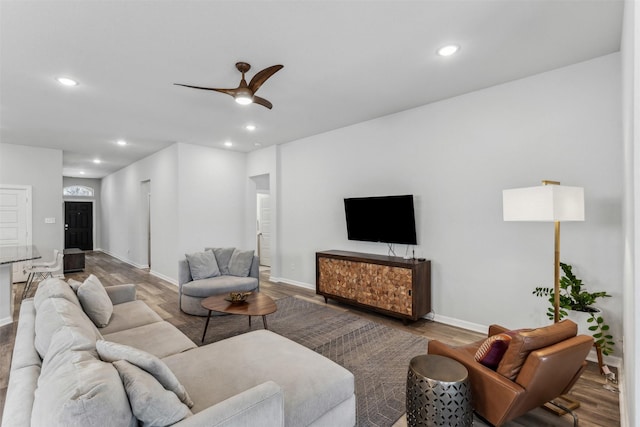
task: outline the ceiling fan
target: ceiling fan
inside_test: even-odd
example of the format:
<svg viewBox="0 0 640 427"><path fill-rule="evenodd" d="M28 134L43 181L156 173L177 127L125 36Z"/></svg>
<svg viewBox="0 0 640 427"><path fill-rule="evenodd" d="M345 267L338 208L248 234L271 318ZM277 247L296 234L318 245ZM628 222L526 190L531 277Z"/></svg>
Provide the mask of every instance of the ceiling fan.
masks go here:
<svg viewBox="0 0 640 427"><path fill-rule="evenodd" d="M242 78L238 87L233 89L227 89L203 87L174 83L176 85L198 89L209 90L224 93L234 97L235 101L242 105L247 105L253 103L261 105L269 109L273 107L272 103L265 99L255 95L255 93L265 81L278 71L283 68L283 65L275 65L264 69L255 74L247 86L245 78L245 73L249 71L251 67L247 62L237 62L236 67L242 74Z"/></svg>

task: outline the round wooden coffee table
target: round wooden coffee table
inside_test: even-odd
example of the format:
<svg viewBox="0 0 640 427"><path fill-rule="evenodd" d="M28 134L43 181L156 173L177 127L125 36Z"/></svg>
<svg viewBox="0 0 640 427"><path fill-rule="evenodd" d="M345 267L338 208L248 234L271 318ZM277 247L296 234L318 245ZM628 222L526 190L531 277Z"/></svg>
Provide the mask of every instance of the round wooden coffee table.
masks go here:
<svg viewBox="0 0 640 427"><path fill-rule="evenodd" d="M208 310L207 318L201 342L204 342L204 340L212 311L220 312L237 315L244 315L249 316L249 326L251 326L251 316L262 316L264 328L268 329L267 324L266 315L273 313L278 309L275 303L269 296L262 293L254 292L242 303L233 303L224 299L229 297L229 294L216 295L208 297L201 302L202 307Z"/></svg>

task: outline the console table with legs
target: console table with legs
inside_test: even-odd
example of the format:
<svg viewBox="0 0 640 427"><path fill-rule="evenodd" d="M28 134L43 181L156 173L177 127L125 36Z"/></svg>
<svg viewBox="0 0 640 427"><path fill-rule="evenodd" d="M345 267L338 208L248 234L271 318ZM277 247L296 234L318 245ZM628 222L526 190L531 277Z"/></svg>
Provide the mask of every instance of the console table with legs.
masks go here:
<svg viewBox="0 0 640 427"><path fill-rule="evenodd" d="M326 302L328 298L361 307L406 320L417 320L431 311L431 286L430 261L335 250L316 252L316 294L324 296Z"/></svg>

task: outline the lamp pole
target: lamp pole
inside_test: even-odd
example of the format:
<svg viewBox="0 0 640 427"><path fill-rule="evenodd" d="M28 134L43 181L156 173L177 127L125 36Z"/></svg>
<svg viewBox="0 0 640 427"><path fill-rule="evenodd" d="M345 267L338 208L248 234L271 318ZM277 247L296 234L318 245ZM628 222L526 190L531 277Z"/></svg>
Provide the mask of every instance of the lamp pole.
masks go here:
<svg viewBox="0 0 640 427"><path fill-rule="evenodd" d="M559 322L560 318L559 308L560 302L559 294L560 290L560 221L554 221L555 236L554 237L554 323ZM560 185L559 181L542 180L542 185Z"/></svg>
<svg viewBox="0 0 640 427"><path fill-rule="evenodd" d="M554 323L559 322L560 318L559 308L560 302L559 294L560 290L560 222L555 220L555 248L554 261L555 265L554 276Z"/></svg>

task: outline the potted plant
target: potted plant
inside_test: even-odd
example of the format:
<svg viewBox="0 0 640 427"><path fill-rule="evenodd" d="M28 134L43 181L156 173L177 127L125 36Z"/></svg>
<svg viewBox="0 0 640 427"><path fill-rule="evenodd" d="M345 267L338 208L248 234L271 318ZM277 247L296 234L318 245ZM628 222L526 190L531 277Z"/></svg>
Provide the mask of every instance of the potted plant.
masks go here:
<svg viewBox="0 0 640 427"><path fill-rule="evenodd" d="M601 313L601 310L593 306L597 299L612 296L603 291L599 292L590 292L586 290L582 280L577 278L572 271L572 266L564 263L560 263L564 275L560 278L559 313L560 320L568 315L568 310L587 313L588 330L591 331L594 338L596 347L605 355L610 355L613 351L614 342L612 336L609 332L610 327L604 320ZM552 320L554 317L554 289L546 287L536 287L532 293L539 297L547 297L551 305L547 312L547 316Z"/></svg>

